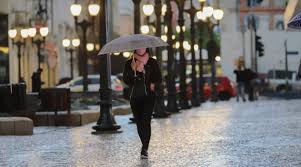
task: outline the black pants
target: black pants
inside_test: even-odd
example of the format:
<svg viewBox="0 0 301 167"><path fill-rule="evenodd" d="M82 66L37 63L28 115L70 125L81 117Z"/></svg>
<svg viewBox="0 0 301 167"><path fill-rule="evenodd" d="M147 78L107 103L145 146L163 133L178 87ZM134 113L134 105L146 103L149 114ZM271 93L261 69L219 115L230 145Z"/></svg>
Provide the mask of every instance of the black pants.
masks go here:
<svg viewBox="0 0 301 167"><path fill-rule="evenodd" d="M150 96L146 96L146 97L139 98L135 98L131 99L131 103L130 101L132 111L135 119L139 136L142 143L142 149L147 150L149 145L151 134L151 121L154 105L154 97Z"/></svg>

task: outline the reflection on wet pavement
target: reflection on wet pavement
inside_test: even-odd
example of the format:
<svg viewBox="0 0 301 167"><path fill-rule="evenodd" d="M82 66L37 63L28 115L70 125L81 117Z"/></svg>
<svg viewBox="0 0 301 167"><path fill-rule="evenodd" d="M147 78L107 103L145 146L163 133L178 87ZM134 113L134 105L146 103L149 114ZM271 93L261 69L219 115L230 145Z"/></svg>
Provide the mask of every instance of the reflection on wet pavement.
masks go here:
<svg viewBox="0 0 301 167"><path fill-rule="evenodd" d="M202 166L294 166L301 166L301 114L300 109L301 105L300 100L284 101L264 101L253 103L237 103L233 102L206 103L202 107L184 111L180 114L173 115L168 119L163 119L153 120L152 138L149 152L150 156L149 160L139 160L140 146L140 141L137 134L135 125L127 123L129 116L120 116L116 117L117 122L122 126L123 133L115 134L100 135L96 136L91 134L93 123L82 127L75 127L71 128L65 127L41 127L35 128L33 136L6 136L0 137L0 166L44 166L48 167L53 166L102 166L127 167L156 166L161 167L166 166L170 167L177 166L197 167Z"/></svg>

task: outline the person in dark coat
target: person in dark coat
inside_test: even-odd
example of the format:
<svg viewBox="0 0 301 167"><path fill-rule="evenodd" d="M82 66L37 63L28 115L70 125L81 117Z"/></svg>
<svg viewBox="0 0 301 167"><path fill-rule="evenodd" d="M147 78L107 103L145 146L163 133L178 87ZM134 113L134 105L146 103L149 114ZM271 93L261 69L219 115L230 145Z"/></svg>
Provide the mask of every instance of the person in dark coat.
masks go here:
<svg viewBox="0 0 301 167"><path fill-rule="evenodd" d="M36 71L38 72L34 72L31 78L32 78L32 92L39 92L43 83L41 80L41 74L43 70L40 68Z"/></svg>
<svg viewBox="0 0 301 167"><path fill-rule="evenodd" d="M256 78L257 78L257 74L250 69L246 69L244 70L245 80L245 86L247 90L248 96L249 101L254 101L254 86L252 81Z"/></svg>
<svg viewBox="0 0 301 167"><path fill-rule="evenodd" d="M237 102L239 102L239 97L241 97L244 103L246 101L245 96L245 77L243 69L241 66L240 67L239 65L237 70L234 70L235 75L236 74L237 92Z"/></svg>
<svg viewBox="0 0 301 167"><path fill-rule="evenodd" d="M144 49L138 49L134 51L133 55L130 59L126 61L124 68L123 75L124 82L129 86L130 90L130 103L134 118L136 120L137 130L142 143L141 156L142 159L148 159L148 149L151 136L151 121L155 100L155 85L162 83L162 76L157 61L151 57L149 49L142 48Z"/></svg>

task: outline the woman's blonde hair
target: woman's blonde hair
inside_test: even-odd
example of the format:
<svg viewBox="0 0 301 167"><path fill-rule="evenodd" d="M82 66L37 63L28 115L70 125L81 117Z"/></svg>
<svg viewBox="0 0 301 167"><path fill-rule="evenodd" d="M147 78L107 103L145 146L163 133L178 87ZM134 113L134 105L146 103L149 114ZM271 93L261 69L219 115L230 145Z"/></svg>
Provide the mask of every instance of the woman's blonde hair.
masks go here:
<svg viewBox="0 0 301 167"><path fill-rule="evenodd" d="M134 57L134 52L131 52L131 54L128 59L129 60L133 59Z"/></svg>

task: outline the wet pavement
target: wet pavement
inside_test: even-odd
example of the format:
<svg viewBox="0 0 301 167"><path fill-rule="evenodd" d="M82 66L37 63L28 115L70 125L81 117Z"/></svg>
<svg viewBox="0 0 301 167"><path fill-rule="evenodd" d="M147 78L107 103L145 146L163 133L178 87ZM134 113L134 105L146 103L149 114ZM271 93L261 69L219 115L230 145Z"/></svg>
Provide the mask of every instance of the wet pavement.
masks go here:
<svg viewBox="0 0 301 167"><path fill-rule="evenodd" d="M229 102L207 103L201 107L183 111L179 114L173 115L168 119L157 119L152 121L152 136L149 153L149 160L140 160L139 155L141 146L134 124L128 124L128 116L119 116L115 118L122 127L123 133L117 134L91 135L93 123L85 126L72 128L64 127L55 128L39 127L34 129L34 136L5 136L0 137L0 166L29 166L37 167L44 166L49 167L80 166L129 167L149 166L154 167L199 167L216 166L220 167L235 166L265 166L270 167L277 166L282 167L301 166L301 100L269 100L252 103L237 103L233 101Z"/></svg>

